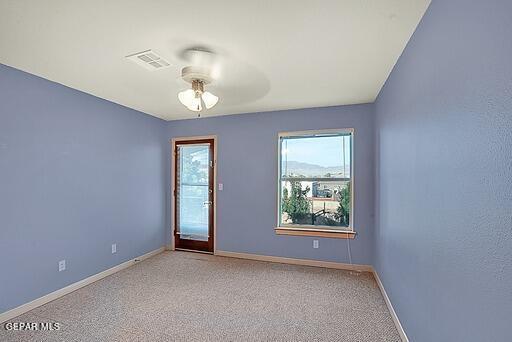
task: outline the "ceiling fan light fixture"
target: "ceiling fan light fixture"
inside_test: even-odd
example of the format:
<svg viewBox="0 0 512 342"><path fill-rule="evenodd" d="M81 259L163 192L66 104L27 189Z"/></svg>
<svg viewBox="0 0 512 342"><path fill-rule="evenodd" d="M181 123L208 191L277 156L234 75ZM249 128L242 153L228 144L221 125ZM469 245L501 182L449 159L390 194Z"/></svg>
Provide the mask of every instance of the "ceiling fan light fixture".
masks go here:
<svg viewBox="0 0 512 342"><path fill-rule="evenodd" d="M185 67L182 71L182 76L183 80L191 84L191 88L178 93L178 98L181 103L190 110L197 112L201 111L203 108L210 109L218 103L219 98L210 92L204 90L205 85L212 81L208 69L193 67Z"/></svg>

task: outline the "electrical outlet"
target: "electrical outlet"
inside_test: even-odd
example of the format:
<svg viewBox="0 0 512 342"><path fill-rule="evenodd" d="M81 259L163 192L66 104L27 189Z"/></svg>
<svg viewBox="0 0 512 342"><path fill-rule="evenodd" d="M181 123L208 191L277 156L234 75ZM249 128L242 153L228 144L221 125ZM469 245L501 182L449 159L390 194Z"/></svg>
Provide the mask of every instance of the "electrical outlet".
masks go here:
<svg viewBox="0 0 512 342"><path fill-rule="evenodd" d="M64 271L66 268L66 262L65 260L61 260L61 262L60 260L58 264L59 270L59 272Z"/></svg>
<svg viewBox="0 0 512 342"><path fill-rule="evenodd" d="M116 244L112 244L111 246L111 250L112 254L116 253L117 249Z"/></svg>
<svg viewBox="0 0 512 342"><path fill-rule="evenodd" d="M319 241L317 240L313 240L313 248L317 249L318 247L319 249Z"/></svg>
<svg viewBox="0 0 512 342"><path fill-rule="evenodd" d="M218 190L221 191L223 190L223 183L219 183L218 186Z"/></svg>

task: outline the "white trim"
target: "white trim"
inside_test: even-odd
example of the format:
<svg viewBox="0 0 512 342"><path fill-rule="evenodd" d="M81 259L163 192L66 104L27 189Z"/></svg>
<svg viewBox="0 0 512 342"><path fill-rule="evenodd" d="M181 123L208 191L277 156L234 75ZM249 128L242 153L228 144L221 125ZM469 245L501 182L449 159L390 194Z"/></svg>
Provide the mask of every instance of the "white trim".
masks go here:
<svg viewBox="0 0 512 342"><path fill-rule="evenodd" d="M127 268L141 261L156 255L164 251L164 246L155 250L117 265L111 268L86 278L55 291L17 307L0 314L0 324L36 308L61 297L92 283L115 273Z"/></svg>
<svg viewBox="0 0 512 342"><path fill-rule="evenodd" d="M293 131L279 132L279 137L294 136L299 136L303 135L305 136L309 135L313 136L314 135L331 134L344 133L349 134L353 134L354 132L354 128L346 128L334 129L330 128L328 129L304 130L300 131Z"/></svg>
<svg viewBox="0 0 512 342"><path fill-rule="evenodd" d="M174 151L176 142L182 141L193 140L214 139L214 154L213 158L214 168L213 191L213 196L214 198L213 203L214 207L213 209L214 213L213 228L214 235L213 254L216 254L217 247L217 177L217 135L206 135L204 136L189 136L175 137L171 139L171 196L171 218L170 226L171 232L171 239L170 250L175 250L174 228L174 202L175 176L174 172L175 158Z"/></svg>
<svg viewBox="0 0 512 342"><path fill-rule="evenodd" d="M301 259L233 252L217 250L215 255L222 257L227 257L252 260L270 262L337 269L369 272L373 273L375 279L382 294L396 328L403 342L410 342L395 311L376 270L370 265L353 264L307 259ZM155 250L117 265L111 268L74 283L41 297L0 314L0 324L45 304L77 290L92 283L129 267L139 262L149 258L169 249L169 247L162 247Z"/></svg>
<svg viewBox="0 0 512 342"><path fill-rule="evenodd" d="M243 253L234 252L217 250L216 255L218 256L252 260L270 262L289 264L298 265L320 267L335 269L349 270L365 272L373 272L372 266L368 265L354 264L350 264L335 262L318 260L306 259L289 258L287 257L271 256L255 254Z"/></svg>
<svg viewBox="0 0 512 342"><path fill-rule="evenodd" d="M355 128L341 128L337 129L324 129L312 130L298 131L278 132L277 147L277 153L278 157L277 168L277 227L283 226L281 223L281 151L281 137L298 136L302 136L328 134L348 134L351 136L350 157L350 185L351 195L349 226L350 231L354 233L356 232L355 225L355 217L354 213L355 201L355 155L354 151L355 141ZM328 226L322 226L300 225L299 227L307 228L308 226L323 229L332 227Z"/></svg>
<svg viewBox="0 0 512 342"><path fill-rule="evenodd" d="M227 257L252 260L270 262L317 267L321 267L334 269L349 270L365 272L369 272L373 274L393 321L396 328L403 342L410 342L393 307L391 302L376 271L371 265L351 264L317 260L305 259L301 259L253 254L217 250L215 255L223 257Z"/></svg>
<svg viewBox="0 0 512 342"><path fill-rule="evenodd" d="M406 334L395 311L382 283L375 269L373 269L373 274L381 292L387 306L394 323L397 330L403 342L409 342L409 340Z"/></svg>

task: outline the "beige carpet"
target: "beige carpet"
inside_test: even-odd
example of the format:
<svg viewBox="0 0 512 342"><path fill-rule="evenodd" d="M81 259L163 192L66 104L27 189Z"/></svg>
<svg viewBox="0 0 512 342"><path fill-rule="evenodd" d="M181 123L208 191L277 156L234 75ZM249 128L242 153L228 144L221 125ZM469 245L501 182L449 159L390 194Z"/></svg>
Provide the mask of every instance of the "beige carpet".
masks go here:
<svg viewBox="0 0 512 342"><path fill-rule="evenodd" d="M0 331L0 341L401 341L372 274L366 273L356 274L346 271L251 261L184 252L165 252L125 270L101 280L16 318L10 322L59 322L61 328L57 331L6 331L3 325Z"/></svg>

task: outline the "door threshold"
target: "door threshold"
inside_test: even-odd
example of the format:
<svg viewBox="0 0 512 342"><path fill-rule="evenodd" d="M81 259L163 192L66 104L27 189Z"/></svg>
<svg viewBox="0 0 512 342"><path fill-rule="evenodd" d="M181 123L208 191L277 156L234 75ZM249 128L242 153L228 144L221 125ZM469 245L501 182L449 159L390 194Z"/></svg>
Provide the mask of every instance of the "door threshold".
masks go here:
<svg viewBox="0 0 512 342"><path fill-rule="evenodd" d="M195 253L208 254L213 255L214 253L212 252L196 250L180 248L175 248L176 252L177 251L192 252Z"/></svg>

